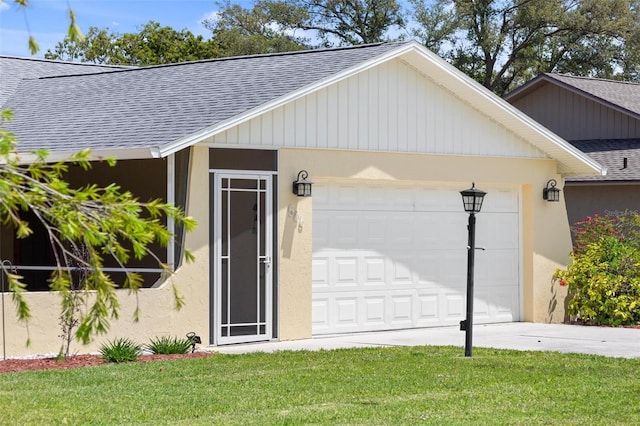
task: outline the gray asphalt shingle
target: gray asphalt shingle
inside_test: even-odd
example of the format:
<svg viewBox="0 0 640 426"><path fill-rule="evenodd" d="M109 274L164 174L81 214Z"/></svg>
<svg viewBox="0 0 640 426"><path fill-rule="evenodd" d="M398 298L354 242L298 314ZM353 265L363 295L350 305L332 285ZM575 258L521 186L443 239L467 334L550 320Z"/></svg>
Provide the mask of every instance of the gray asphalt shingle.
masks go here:
<svg viewBox="0 0 640 426"><path fill-rule="evenodd" d="M53 152L65 152L88 148L95 150L145 148L164 146L204 128L217 124L270 101L327 78L397 48L398 44L377 44L356 47L241 57L105 72L93 74L23 80L4 106L14 111L15 120L7 126L18 136L20 151L24 152L46 147Z"/></svg>
<svg viewBox="0 0 640 426"><path fill-rule="evenodd" d="M20 83L24 79L34 79L49 76L57 76L83 74L99 72L116 69L121 69L124 67L55 61L35 58L29 58L6 56L0 56L0 106L4 104L7 100L16 90Z"/></svg>
<svg viewBox="0 0 640 426"><path fill-rule="evenodd" d="M578 177L568 178L567 181L579 182L616 181L640 181L640 139L609 139L605 140L595 140L575 141L571 142L572 145L584 152L599 163L607 167L607 176L598 176Z"/></svg>

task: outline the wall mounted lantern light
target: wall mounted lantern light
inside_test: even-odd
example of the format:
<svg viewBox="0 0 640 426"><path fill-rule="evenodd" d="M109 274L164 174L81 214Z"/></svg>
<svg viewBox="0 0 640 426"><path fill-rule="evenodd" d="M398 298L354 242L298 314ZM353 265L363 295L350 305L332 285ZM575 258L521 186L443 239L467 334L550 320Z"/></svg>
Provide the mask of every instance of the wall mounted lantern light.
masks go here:
<svg viewBox="0 0 640 426"><path fill-rule="evenodd" d="M301 170L298 174L297 179L293 183L293 193L298 196L302 197L306 197L311 196L312 192L311 190L313 182L307 180L308 176L308 172L305 170Z"/></svg>
<svg viewBox="0 0 640 426"><path fill-rule="evenodd" d="M473 183L471 188L460 192L462 196L465 211L469 213L468 226L468 244L467 248L468 252L467 261L467 282L466 319L460 322L460 329L465 332L465 357L472 357L472 341L473 319L474 280L475 240L475 225L476 221L475 214L480 212L486 192L479 190L475 188L475 183Z"/></svg>
<svg viewBox="0 0 640 426"><path fill-rule="evenodd" d="M543 188L543 199L550 202L558 202L560 198L560 189L556 188L557 182L555 179L550 179L547 183L545 188Z"/></svg>

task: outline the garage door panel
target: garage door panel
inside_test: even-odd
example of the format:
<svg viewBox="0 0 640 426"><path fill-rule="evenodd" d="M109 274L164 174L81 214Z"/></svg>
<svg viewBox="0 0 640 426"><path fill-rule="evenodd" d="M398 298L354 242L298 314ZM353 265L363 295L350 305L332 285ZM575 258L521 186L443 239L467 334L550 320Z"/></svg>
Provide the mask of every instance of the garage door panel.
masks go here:
<svg viewBox="0 0 640 426"><path fill-rule="evenodd" d="M330 323L330 297L319 297L315 296L312 302L312 327L315 332L331 332Z"/></svg>
<svg viewBox="0 0 640 426"><path fill-rule="evenodd" d="M518 233L519 227L518 215L511 213L495 213L485 214L482 212L477 215L476 226L476 246L494 249L500 249L504 248L513 249L517 249L519 245Z"/></svg>
<svg viewBox="0 0 640 426"><path fill-rule="evenodd" d="M414 219L413 215L409 213L410 214L391 214L386 222L387 234L387 239L390 244L392 249L398 249L403 250L412 249L414 246Z"/></svg>
<svg viewBox="0 0 640 426"><path fill-rule="evenodd" d="M382 248L386 243L386 229L387 219L386 214L363 212L360 217L360 228L359 226L360 238L365 248Z"/></svg>
<svg viewBox="0 0 640 426"><path fill-rule="evenodd" d="M364 285L365 287L378 286L384 286L386 282L386 269L385 264L386 262L384 256L365 256L363 257L364 271L364 278L365 276Z"/></svg>
<svg viewBox="0 0 640 426"><path fill-rule="evenodd" d="M461 203L459 194L453 193L450 191L439 188L419 188L414 191L414 200L416 209L420 211L447 212L457 212L460 208L460 203Z"/></svg>
<svg viewBox="0 0 640 426"><path fill-rule="evenodd" d="M399 256L390 260L390 268L391 272L390 283L392 287L396 287L404 285L412 287L414 282L412 270L411 265L411 258Z"/></svg>
<svg viewBox="0 0 640 426"><path fill-rule="evenodd" d="M313 218L313 333L319 334L449 325L456 325L464 318L466 305L467 215L462 211L459 191L445 188L416 188L406 184L390 187L382 184L368 185L320 186L322 196L316 198L314 186ZM490 213L478 215L477 246L486 246L486 251L476 251L476 297L474 303L476 322L484 323L517 320L519 316L519 219L517 191L495 191L488 189L489 194L497 193Z"/></svg>
<svg viewBox="0 0 640 426"><path fill-rule="evenodd" d="M441 280L441 258L442 254L441 252L431 251L431 252L420 255L416 257L415 271L417 276L417 284L420 286L437 285Z"/></svg>
<svg viewBox="0 0 640 426"><path fill-rule="evenodd" d="M385 313L386 311L385 306L386 302L384 296L371 296L367 297L363 297L364 317L364 325L372 327L384 326L385 322Z"/></svg>
<svg viewBox="0 0 640 426"><path fill-rule="evenodd" d="M438 293L433 293L419 292L415 300L415 308L417 316L417 326L425 326L439 322L439 297Z"/></svg>
<svg viewBox="0 0 640 426"><path fill-rule="evenodd" d="M329 258L320 256L314 256L312 262L312 285L314 289L318 289L323 287L328 288L330 283L329 276L330 278L329 269Z"/></svg>
<svg viewBox="0 0 640 426"><path fill-rule="evenodd" d="M355 257L340 257L335 259L336 269L335 267L336 274L335 279L336 287L351 287L349 288L357 287L359 282L358 277L358 259Z"/></svg>
<svg viewBox="0 0 640 426"><path fill-rule="evenodd" d="M445 293L443 299L443 319L457 320L463 318L465 313L465 300L462 293Z"/></svg>
<svg viewBox="0 0 640 426"><path fill-rule="evenodd" d="M518 194L517 192L509 189L494 189L496 188L490 190L484 199L481 214L498 212L502 213L506 212L513 213L517 213L519 209Z"/></svg>
<svg viewBox="0 0 640 426"><path fill-rule="evenodd" d="M467 254L466 249L460 249L454 250L443 251L440 256L441 260L440 261L440 282L444 285L450 287L458 287L466 283L466 276Z"/></svg>
<svg viewBox="0 0 640 426"><path fill-rule="evenodd" d="M358 236L358 226L359 216L356 214L349 214L341 213L335 215L329 223L329 232L330 238L328 242L329 246L337 248L351 248L355 246L359 243Z"/></svg>
<svg viewBox="0 0 640 426"><path fill-rule="evenodd" d="M336 325L340 327L353 327L358 325L358 297L354 295L355 296L346 296L336 297L335 301L336 313L335 311Z"/></svg>
<svg viewBox="0 0 640 426"><path fill-rule="evenodd" d="M395 295L390 298L391 306L391 315L390 324L395 327L411 327L413 318L412 307L412 297L411 293L406 295Z"/></svg>
<svg viewBox="0 0 640 426"><path fill-rule="evenodd" d="M314 213L313 218L313 232L312 239L313 247L319 249L331 246L330 241L330 216L324 212L318 212L318 214Z"/></svg>

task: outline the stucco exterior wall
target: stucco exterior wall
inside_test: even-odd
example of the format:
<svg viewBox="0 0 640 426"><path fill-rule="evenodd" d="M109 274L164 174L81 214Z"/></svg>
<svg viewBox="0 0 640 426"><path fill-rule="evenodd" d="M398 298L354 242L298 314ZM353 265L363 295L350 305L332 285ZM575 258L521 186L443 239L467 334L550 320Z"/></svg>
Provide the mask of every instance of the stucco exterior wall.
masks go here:
<svg viewBox="0 0 640 426"><path fill-rule="evenodd" d="M521 188L522 235L521 248L521 268L522 320L538 322L562 322L565 318L564 294L561 287L551 281L555 269L566 265L571 247L570 235L564 202L552 203L542 200L542 190L548 179L554 178L561 182L561 177L556 174L555 161L539 160L382 153L289 149L280 149L280 187L279 219L281 236L280 283L280 315L282 339L311 336L311 294L312 210L313 198L297 199L291 194L290 183L300 169L308 169L311 179L320 180L326 178L368 179L394 181L457 182L462 189L468 187L470 182L475 181L478 187L494 185L516 185ZM292 208L304 217L304 228L298 230L289 212ZM297 300L295 308L287 304L291 300Z"/></svg>
<svg viewBox="0 0 640 426"><path fill-rule="evenodd" d="M284 340L311 337L313 197L301 198L291 194L291 183L302 168L308 170L313 181L331 178L386 181L451 182L465 189L474 180L478 187L506 185L520 188L522 220L521 275L522 321L555 322L564 320L564 293L552 281L553 270L566 264L571 246L568 223L564 203L549 203L542 199L541 193L547 179L554 178L561 182L554 161L547 160L365 152L282 148L279 153L277 224L278 228L278 338ZM119 320L112 321L111 331L86 347L75 344L72 350L80 352L94 352L105 340L117 337L130 337L142 342L160 335L183 335L192 330L203 337L203 343L208 343L210 314L209 285L209 215L210 197L207 147L195 147L192 154L188 214L196 218L199 224L196 231L187 235L185 244L196 256L195 263L183 265L171 280L159 288L141 290L138 296L142 317L138 323L131 320L137 298L120 291L121 315ZM29 353L56 353L60 346L58 320L58 299L55 294L42 292L27 295L34 317L28 327L32 346L26 349L27 329L16 322L13 307L6 296L7 356L17 356ZM185 306L180 312L174 309L173 286L177 287L184 298Z"/></svg>

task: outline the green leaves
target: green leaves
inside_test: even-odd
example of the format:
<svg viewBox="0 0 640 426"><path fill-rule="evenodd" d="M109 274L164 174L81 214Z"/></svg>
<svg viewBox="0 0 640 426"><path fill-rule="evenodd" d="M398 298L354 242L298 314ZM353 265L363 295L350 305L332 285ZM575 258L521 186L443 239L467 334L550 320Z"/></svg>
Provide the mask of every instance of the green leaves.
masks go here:
<svg viewBox="0 0 640 426"><path fill-rule="evenodd" d="M569 294L568 313L580 320L602 325L613 325L640 324L640 214L625 212L619 216L601 216L591 217L579 222L574 229L575 249L571 256L572 262L567 270L557 270L554 276L562 285L568 286Z"/></svg>

